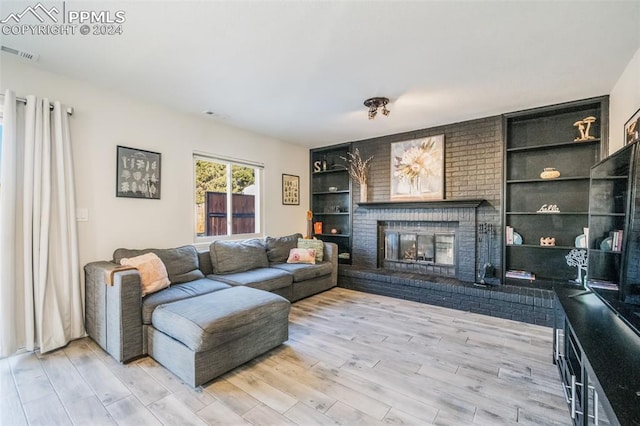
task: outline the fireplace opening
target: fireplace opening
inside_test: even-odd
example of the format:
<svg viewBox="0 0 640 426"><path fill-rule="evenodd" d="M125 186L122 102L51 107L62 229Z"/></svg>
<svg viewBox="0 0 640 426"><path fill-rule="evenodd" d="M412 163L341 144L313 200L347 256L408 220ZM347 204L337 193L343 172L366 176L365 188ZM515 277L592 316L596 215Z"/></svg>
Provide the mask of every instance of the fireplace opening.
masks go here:
<svg viewBox="0 0 640 426"><path fill-rule="evenodd" d="M378 267L387 270L457 278L459 263L459 250L457 238L459 223L454 221L378 221Z"/></svg>
<svg viewBox="0 0 640 426"><path fill-rule="evenodd" d="M391 262L422 263L449 266L455 266L455 234L451 233L427 233L411 231L384 230L384 261Z"/></svg>

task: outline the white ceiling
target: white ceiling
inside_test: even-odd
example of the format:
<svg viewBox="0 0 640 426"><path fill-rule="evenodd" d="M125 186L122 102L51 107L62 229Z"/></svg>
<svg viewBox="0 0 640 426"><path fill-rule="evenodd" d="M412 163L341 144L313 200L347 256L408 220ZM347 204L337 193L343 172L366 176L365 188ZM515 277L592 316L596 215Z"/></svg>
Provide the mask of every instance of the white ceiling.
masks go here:
<svg viewBox="0 0 640 426"><path fill-rule="evenodd" d="M197 2L66 2L67 9L125 11L126 19L121 36L2 36L2 44L41 55L36 66L194 114L211 109L217 116L208 118L279 139L312 147L419 129L609 93L640 44L640 0L630 1L547 1L279 1L257 2L235 1ZM390 116L368 121L363 100L373 96L390 97ZM4 2L1 7L1 18L34 2Z"/></svg>

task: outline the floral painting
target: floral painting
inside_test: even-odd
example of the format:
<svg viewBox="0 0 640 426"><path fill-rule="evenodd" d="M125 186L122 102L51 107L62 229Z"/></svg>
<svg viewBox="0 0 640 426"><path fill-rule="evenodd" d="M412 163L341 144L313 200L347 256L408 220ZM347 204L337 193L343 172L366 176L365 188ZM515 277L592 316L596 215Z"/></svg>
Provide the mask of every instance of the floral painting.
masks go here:
<svg viewBox="0 0 640 426"><path fill-rule="evenodd" d="M429 137L394 143L391 144L391 200L439 200L444 198L444 135Z"/></svg>
<svg viewBox="0 0 640 426"><path fill-rule="evenodd" d="M161 183L160 179L161 165L161 154L153 152L120 146L117 146L117 169L116 192L117 197L160 199L160 195Z"/></svg>

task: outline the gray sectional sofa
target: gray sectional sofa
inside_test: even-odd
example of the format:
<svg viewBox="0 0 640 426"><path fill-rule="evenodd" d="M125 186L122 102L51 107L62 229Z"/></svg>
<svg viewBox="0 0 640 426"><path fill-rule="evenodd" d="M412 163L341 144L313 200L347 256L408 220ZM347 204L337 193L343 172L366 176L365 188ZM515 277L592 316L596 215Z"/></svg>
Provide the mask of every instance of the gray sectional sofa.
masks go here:
<svg viewBox="0 0 640 426"><path fill-rule="evenodd" d="M85 266L86 308L85 320L87 332L103 349L121 363L146 355L151 356L192 386L198 386L287 341L290 303L328 289L337 285L337 246L332 243L322 243L322 261L315 264L300 264L286 263L289 250L297 245L300 233L284 237L233 241L214 241L207 251L198 251L192 246L167 249L115 250L112 261L91 262ZM120 259L153 252L164 262L170 283L169 287L143 297L138 270L120 268Z"/></svg>

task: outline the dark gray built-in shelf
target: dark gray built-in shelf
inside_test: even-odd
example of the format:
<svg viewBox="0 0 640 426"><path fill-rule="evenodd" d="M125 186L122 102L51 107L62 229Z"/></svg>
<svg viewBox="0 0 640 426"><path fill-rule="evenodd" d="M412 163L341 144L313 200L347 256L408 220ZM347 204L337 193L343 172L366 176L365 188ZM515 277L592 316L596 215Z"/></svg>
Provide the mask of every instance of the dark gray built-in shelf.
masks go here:
<svg viewBox="0 0 640 426"><path fill-rule="evenodd" d="M503 278L509 270L530 272L536 278L531 282L535 286L549 283L564 284L577 278L577 269L568 265L565 257L575 246L576 239L588 227L590 167L602 158L607 149L606 142L608 138L608 97L598 97L507 114L504 122L505 148L504 152L503 225L510 227L522 238L522 245L503 243ZM579 140L583 135L576 126L580 121L590 116L595 117L586 134L593 139ZM540 175L548 168L557 170L560 174L557 178L543 179ZM555 237L556 247L539 246L540 238ZM504 283L518 285L523 281L505 277ZM550 205L558 211L539 211Z"/></svg>
<svg viewBox="0 0 640 426"><path fill-rule="evenodd" d="M352 220L351 215L352 209L351 178L344 164L344 160L350 150L350 144L341 144L332 146L314 149L310 150L310 170L311 174L310 185L310 207L313 224L322 223L322 233L316 233L314 229L313 236L321 238L325 241L337 244L339 255L339 264L351 264L351 234ZM330 230L336 230L336 233L331 233Z"/></svg>

